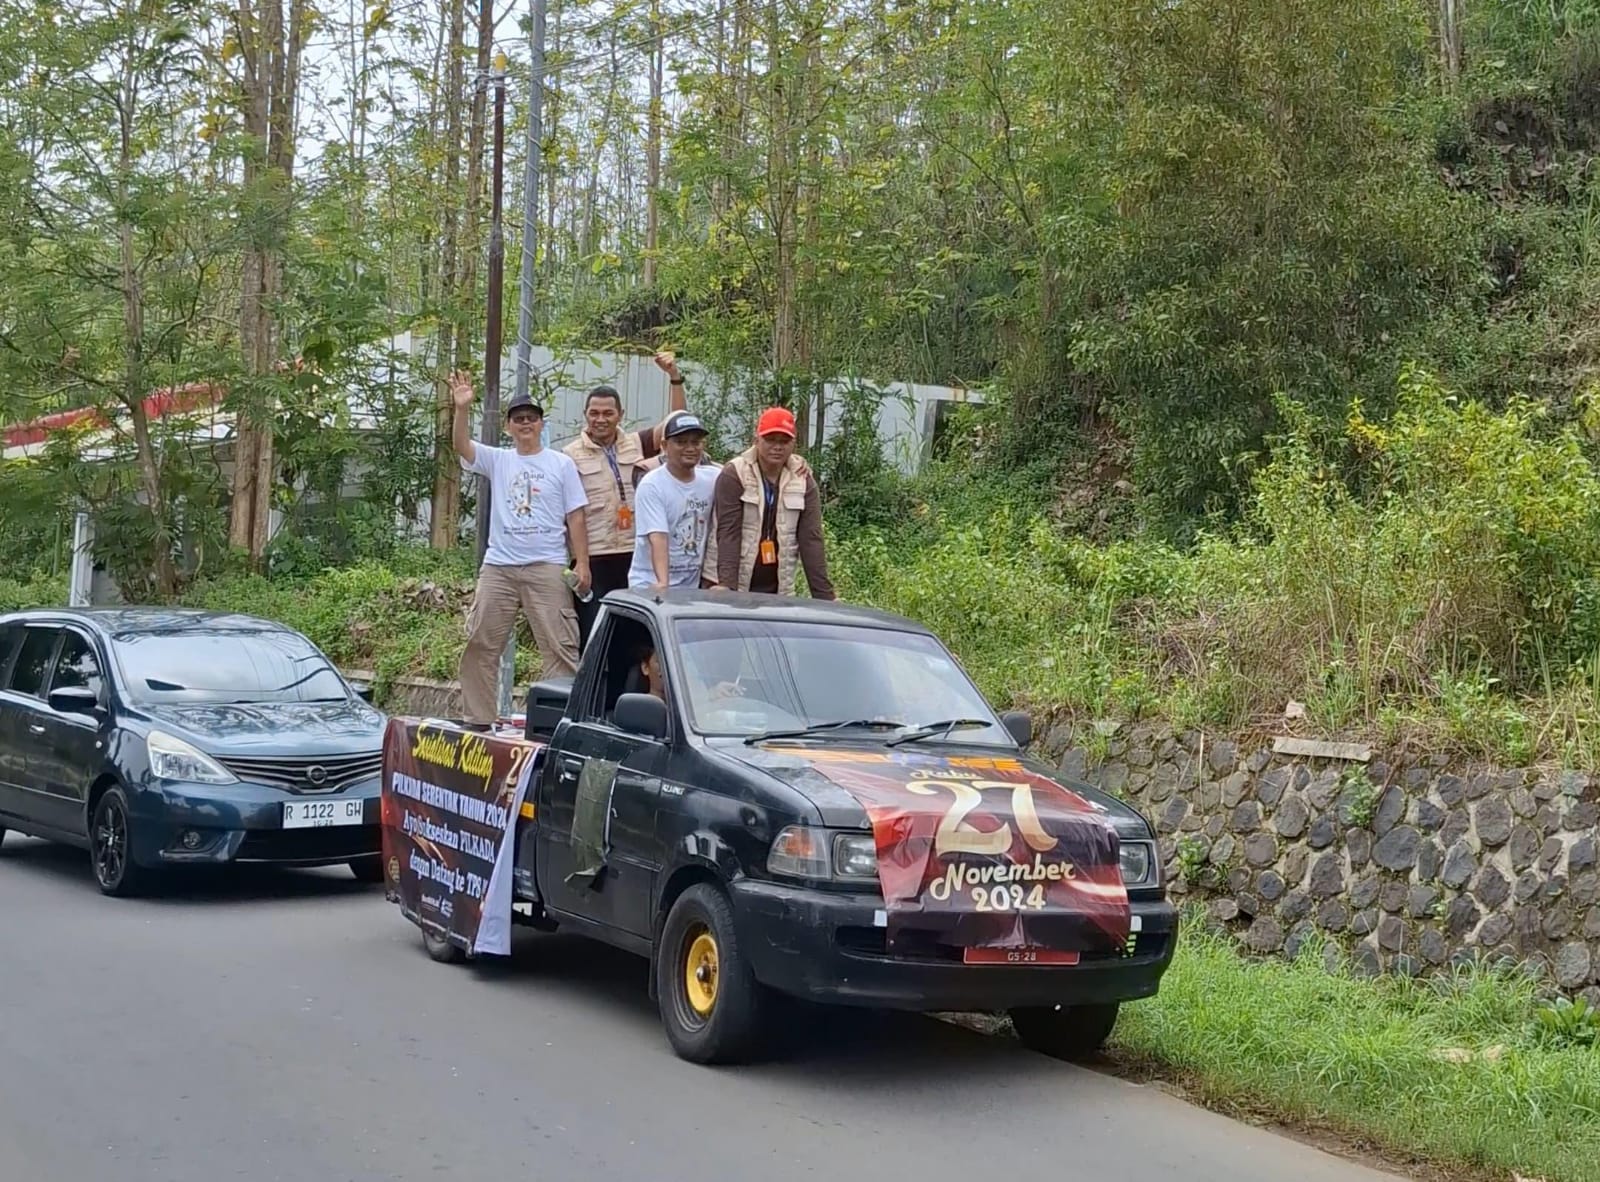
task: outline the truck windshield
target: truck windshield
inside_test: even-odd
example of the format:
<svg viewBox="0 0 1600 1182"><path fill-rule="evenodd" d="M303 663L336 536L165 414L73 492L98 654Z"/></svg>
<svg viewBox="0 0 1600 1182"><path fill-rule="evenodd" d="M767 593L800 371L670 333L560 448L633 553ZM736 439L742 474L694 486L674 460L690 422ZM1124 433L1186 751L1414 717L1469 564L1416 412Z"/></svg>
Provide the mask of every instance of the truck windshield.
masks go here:
<svg viewBox="0 0 1600 1182"><path fill-rule="evenodd" d="M924 634L857 626L743 619L692 619L676 622L674 633L691 727L701 735L746 737L772 731L797 730L855 719L890 720L911 728L946 719L985 720L989 725L955 729L947 736L950 742L980 745L1013 745L1011 738L972 682L938 641ZM888 739L896 732L878 727L873 730Z"/></svg>

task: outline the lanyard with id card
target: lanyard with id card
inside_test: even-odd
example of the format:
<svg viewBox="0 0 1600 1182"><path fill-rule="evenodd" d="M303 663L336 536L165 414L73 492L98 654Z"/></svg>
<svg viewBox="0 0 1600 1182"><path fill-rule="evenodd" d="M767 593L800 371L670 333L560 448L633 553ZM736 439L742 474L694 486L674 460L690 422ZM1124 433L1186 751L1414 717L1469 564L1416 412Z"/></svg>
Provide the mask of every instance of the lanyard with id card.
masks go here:
<svg viewBox="0 0 1600 1182"><path fill-rule="evenodd" d="M625 487L615 455L615 447L611 446L602 449L612 471L619 499L615 517L617 528L624 530L632 530L634 521L634 510L627 502Z"/></svg>
<svg viewBox="0 0 1600 1182"><path fill-rule="evenodd" d="M759 558L758 565L768 566L777 564L777 549L775 536L768 536L763 522L762 536L759 545ZM766 513L772 514L772 528L775 535L776 527L775 505L776 501L776 487L763 478L763 487Z"/></svg>

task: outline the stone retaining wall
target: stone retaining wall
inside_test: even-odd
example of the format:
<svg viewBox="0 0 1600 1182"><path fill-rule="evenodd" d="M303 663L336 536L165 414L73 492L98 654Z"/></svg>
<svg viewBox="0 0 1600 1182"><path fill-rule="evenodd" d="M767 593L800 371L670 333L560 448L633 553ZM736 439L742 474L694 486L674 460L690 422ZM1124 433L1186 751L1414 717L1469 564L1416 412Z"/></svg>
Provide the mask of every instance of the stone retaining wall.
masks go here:
<svg viewBox="0 0 1600 1182"><path fill-rule="evenodd" d="M459 682L403 677L389 683L384 699L379 705L386 713L415 717L460 718L463 710ZM345 670L345 676L352 681L372 683L376 676L369 671Z"/></svg>
<svg viewBox="0 0 1600 1182"><path fill-rule="evenodd" d="M1360 971L1419 974L1486 955L1537 964L1563 989L1600 1001L1600 866L1597 861L1600 784L1581 772L1455 767L1445 757L1329 758L1276 754L1270 738L1249 745L1147 723L1109 735L1057 726L1043 745L1067 774L1111 790L1142 810L1157 828L1174 897L1202 900L1213 923L1238 930L1254 952L1294 954L1314 930L1337 939Z"/></svg>

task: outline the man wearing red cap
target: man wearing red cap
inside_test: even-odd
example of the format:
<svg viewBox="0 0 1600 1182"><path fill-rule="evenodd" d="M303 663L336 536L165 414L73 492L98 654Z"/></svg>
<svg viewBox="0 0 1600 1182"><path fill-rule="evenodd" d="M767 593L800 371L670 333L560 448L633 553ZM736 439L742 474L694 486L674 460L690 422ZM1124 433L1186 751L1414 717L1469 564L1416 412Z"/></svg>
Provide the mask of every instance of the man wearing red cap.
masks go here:
<svg viewBox="0 0 1600 1182"><path fill-rule="evenodd" d="M755 445L725 465L715 485L716 584L727 589L794 596L797 570L803 570L812 598L830 600L837 598L827 571L818 485L804 459L795 454L796 426L792 412L776 407L764 411L758 420Z"/></svg>

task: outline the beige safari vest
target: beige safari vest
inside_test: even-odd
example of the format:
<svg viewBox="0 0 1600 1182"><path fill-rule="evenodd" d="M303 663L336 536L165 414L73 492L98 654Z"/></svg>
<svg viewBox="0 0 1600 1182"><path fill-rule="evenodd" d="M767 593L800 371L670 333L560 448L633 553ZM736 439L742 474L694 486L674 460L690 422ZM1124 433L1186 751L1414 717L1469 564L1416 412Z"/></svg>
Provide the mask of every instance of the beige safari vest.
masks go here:
<svg viewBox="0 0 1600 1182"><path fill-rule="evenodd" d="M805 502L809 466L802 457L792 454L779 476L776 493L775 530L778 543L778 594L794 596L799 561L798 524ZM764 506L763 482L754 447L731 460L730 465L739 476L743 488L741 499L743 506L738 591L749 591L758 554Z"/></svg>
<svg viewBox="0 0 1600 1182"><path fill-rule="evenodd" d="M617 480L602 448L593 443L585 430L562 450L574 461L588 500L585 512L590 556L632 553L635 542L634 529L619 526L617 520L619 498L631 508L634 502L634 466L645 462L637 431L619 431L614 452L622 487L619 493Z"/></svg>

